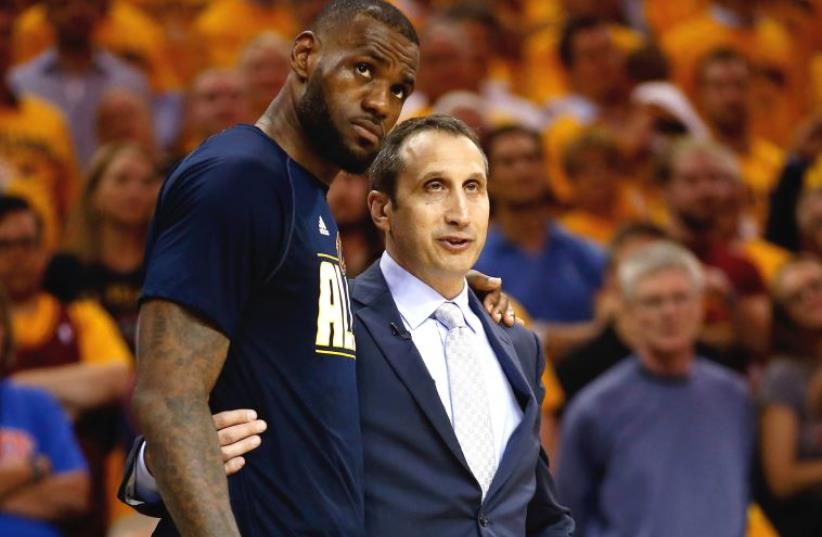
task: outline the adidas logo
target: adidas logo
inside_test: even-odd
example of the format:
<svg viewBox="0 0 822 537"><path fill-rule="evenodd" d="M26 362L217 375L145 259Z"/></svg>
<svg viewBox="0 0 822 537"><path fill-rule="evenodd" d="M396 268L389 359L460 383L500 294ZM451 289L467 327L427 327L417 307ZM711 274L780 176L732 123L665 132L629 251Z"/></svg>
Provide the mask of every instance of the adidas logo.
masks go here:
<svg viewBox="0 0 822 537"><path fill-rule="evenodd" d="M325 236L329 236L330 234L328 229L326 225L321 216L319 218L319 224L318 226L320 234Z"/></svg>

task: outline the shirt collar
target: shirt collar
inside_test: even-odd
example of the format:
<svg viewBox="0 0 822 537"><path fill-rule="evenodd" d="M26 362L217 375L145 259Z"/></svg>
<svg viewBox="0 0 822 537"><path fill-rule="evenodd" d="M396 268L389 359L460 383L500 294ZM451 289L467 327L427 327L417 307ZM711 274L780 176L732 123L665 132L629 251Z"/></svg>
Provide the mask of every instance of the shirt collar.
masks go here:
<svg viewBox="0 0 822 537"><path fill-rule="evenodd" d="M385 251L382 255L380 261L380 269L387 283L389 290L400 313L410 330L415 330L424 322L433 316L436 310L445 302L449 301L435 290L402 267ZM469 303L468 286L464 283L463 288L459 295L450 301L456 304L462 312L468 325L476 332L478 320L471 310Z"/></svg>
<svg viewBox="0 0 822 537"><path fill-rule="evenodd" d="M42 54L42 61L41 66L44 72L51 74L61 71L60 66L59 59L56 48L52 47ZM96 72L101 74L106 72L108 66L109 56L105 51L95 49L92 56L91 69Z"/></svg>

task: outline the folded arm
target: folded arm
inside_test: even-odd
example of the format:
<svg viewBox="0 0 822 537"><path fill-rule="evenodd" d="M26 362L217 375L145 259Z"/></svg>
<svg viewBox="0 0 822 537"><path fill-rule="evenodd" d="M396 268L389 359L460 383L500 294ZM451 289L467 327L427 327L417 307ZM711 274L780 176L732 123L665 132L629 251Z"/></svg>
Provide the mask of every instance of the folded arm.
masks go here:
<svg viewBox="0 0 822 537"><path fill-rule="evenodd" d="M802 461L797 457L800 421L790 407L779 405L770 405L765 409L762 419L762 454L764 473L770 489L776 497L786 498L822 485L822 460L814 460Z"/></svg>
<svg viewBox="0 0 822 537"><path fill-rule="evenodd" d="M12 377L16 383L44 389L56 397L71 415L76 416L86 411L115 401L126 393L130 375L128 363L117 362L108 364L75 364L24 371L16 374Z"/></svg>
<svg viewBox="0 0 822 537"><path fill-rule="evenodd" d="M0 512L41 520L58 521L82 513L89 507L89 479L87 471L73 471L48 476L27 485L22 486L0 499Z"/></svg>

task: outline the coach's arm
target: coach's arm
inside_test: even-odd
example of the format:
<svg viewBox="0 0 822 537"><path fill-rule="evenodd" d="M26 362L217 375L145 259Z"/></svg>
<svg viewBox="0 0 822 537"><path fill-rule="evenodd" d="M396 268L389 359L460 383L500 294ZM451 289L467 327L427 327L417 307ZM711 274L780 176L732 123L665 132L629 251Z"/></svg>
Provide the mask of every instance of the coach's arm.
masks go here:
<svg viewBox="0 0 822 537"><path fill-rule="evenodd" d="M218 440L208 403L209 395L224 365L229 345L227 337L179 305L165 300L152 300L143 304L140 311L137 338L137 380L133 401L134 412L153 453L152 464L159 491L180 534L186 537L212 536L239 537L240 533L230 506L227 482Z"/></svg>

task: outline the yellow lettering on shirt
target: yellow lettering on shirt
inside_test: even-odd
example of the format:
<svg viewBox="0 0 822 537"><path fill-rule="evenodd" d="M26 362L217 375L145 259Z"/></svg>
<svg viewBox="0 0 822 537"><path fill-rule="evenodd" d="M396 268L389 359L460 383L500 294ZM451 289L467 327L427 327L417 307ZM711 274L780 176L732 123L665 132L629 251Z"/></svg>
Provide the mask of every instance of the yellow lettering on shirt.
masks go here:
<svg viewBox="0 0 822 537"><path fill-rule="evenodd" d="M332 256L322 255L319 270L320 290L318 302L317 332L315 341L317 353L355 358L354 353L356 349L351 323L352 319L345 278L339 263L334 261Z"/></svg>

